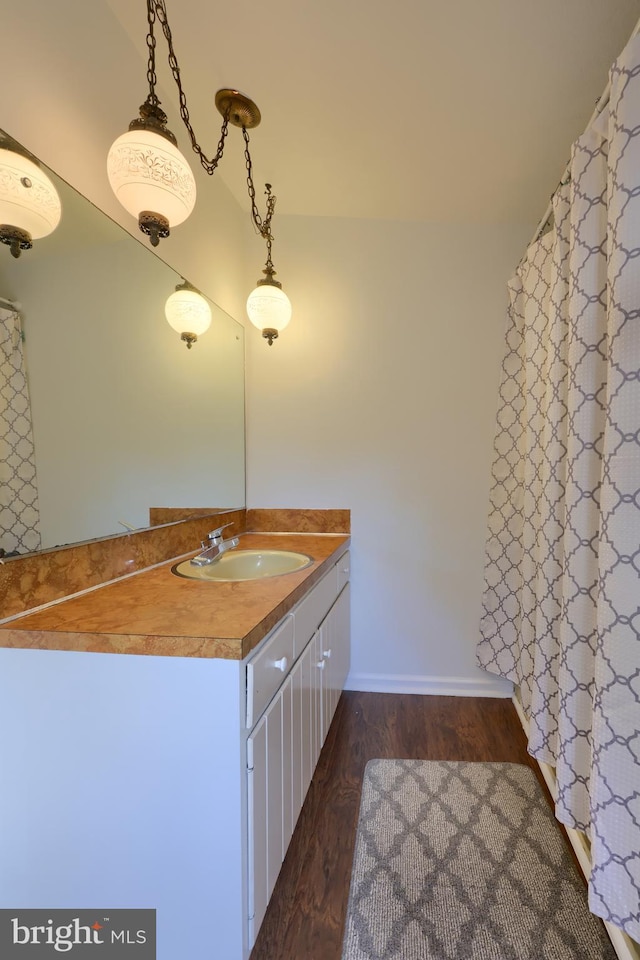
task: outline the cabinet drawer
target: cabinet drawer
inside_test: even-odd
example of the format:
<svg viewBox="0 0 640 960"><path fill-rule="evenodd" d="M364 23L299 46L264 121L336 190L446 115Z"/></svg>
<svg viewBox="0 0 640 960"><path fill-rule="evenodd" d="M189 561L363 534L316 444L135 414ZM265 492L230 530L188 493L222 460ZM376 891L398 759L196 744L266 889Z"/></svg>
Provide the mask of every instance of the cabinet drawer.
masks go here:
<svg viewBox="0 0 640 960"><path fill-rule="evenodd" d="M288 615L259 652L247 663L247 711L246 726L251 728L282 684L291 668L294 660L294 621L292 616Z"/></svg>
<svg viewBox="0 0 640 960"><path fill-rule="evenodd" d="M336 565L337 571L337 591L340 592L349 580L350 576L350 554L348 550L338 561Z"/></svg>
<svg viewBox="0 0 640 960"><path fill-rule="evenodd" d="M337 595L337 587L336 570L334 566L300 603L293 611L295 622L295 648L296 656L300 655L332 605Z"/></svg>

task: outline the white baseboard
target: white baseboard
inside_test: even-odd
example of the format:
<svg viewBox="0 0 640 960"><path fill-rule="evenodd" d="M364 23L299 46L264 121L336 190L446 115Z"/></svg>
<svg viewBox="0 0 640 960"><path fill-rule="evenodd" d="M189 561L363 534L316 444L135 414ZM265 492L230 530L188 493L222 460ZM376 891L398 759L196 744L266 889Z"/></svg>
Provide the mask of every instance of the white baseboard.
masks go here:
<svg viewBox="0 0 640 960"><path fill-rule="evenodd" d="M344 688L353 691L402 694L410 694L510 698L513 694L513 685L510 681L488 675L484 678L451 677L381 674L360 674L351 672L348 677Z"/></svg>

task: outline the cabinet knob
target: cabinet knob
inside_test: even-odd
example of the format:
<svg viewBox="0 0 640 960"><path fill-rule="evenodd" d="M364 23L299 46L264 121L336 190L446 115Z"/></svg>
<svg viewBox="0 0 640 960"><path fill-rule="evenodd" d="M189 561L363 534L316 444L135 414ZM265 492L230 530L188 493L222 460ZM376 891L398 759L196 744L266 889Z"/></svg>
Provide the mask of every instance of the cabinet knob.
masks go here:
<svg viewBox="0 0 640 960"><path fill-rule="evenodd" d="M318 670L319 669L323 670L325 669L326 661L324 660L322 660L317 663Z"/></svg>
<svg viewBox="0 0 640 960"><path fill-rule="evenodd" d="M288 660L286 656L281 658L281 659L274 661L274 667L278 669L282 672L286 672L288 665Z"/></svg>
<svg viewBox="0 0 640 960"><path fill-rule="evenodd" d="M330 647L328 650L323 651L323 657L326 659L330 659L332 654L332 651Z"/></svg>

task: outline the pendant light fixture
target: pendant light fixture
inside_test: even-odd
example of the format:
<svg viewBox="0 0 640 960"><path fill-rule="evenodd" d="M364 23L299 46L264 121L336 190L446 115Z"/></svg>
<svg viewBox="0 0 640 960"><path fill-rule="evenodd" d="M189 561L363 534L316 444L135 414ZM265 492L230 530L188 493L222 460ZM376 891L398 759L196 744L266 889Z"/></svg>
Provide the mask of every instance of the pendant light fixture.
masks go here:
<svg viewBox="0 0 640 960"><path fill-rule="evenodd" d="M194 176L187 162L177 147L176 138L166 126L166 114L150 96L140 107L140 117L131 121L128 132L120 136L113 144L108 154L107 169L109 182L118 200L127 211L137 218L140 230L149 236L152 246L158 246L160 239L169 236L171 226L177 226L189 216L195 206L196 188Z"/></svg>
<svg viewBox="0 0 640 960"><path fill-rule="evenodd" d="M216 107L223 119L216 155L209 159L200 147L191 124L167 13L165 0L146 0L148 29L147 35L149 95L140 108L140 116L132 121L127 132L116 140L109 151L107 166L109 181L116 196L126 210L137 218L141 230L148 235L153 246L157 246L161 239L170 235L171 228L185 221L195 205L196 193L195 181L188 163L178 149L176 138L167 127L167 119L155 91L157 80L155 64L156 43L155 28L159 22L168 47L168 63L179 93L179 110L193 149L205 171L212 176L223 155L229 124L241 128L245 146L244 153L252 222L257 232L267 241L269 254L264 280L259 281L262 308L253 300L252 311L256 317L259 310L265 311L268 300L279 292L288 305L288 299L281 291L281 285L274 279L270 253L272 237L271 228L275 199L268 188L267 216L262 218L256 205L248 131L260 124L261 114L255 103L235 89L225 88L217 91L215 98ZM270 308L262 325L250 316L251 321L262 329L275 330L275 334L265 334L271 343L288 321L276 318Z"/></svg>
<svg viewBox="0 0 640 960"><path fill-rule="evenodd" d="M23 250L31 249L33 241L51 234L58 225L61 217L61 204L55 186L36 161L23 147L5 133L0 131L0 241L10 247L11 254L17 258Z"/></svg>
<svg viewBox="0 0 640 960"><path fill-rule="evenodd" d="M161 238L169 236L171 226L176 226L185 221L194 208L196 197L196 185L191 168L177 146L176 136L167 128L167 117L155 92L156 79L154 26L157 3L147 0L147 15L149 30L147 41L149 52L148 72L149 92L146 101L139 107L139 116L131 121L128 131L116 139L109 151L107 162L107 171L109 182L118 200L127 211L137 218L140 230L149 236L152 246L157 246Z"/></svg>
<svg viewBox="0 0 640 960"><path fill-rule="evenodd" d="M260 231L267 244L267 261L263 271L265 278L257 281L257 286L249 295L246 306L248 316L252 324L262 332L262 336L267 339L269 346L289 323L292 311L291 304L287 295L283 292L281 283L274 279L275 273L271 256L273 237L270 231L270 225L276 200L271 191L271 185L266 183L267 207L267 216L264 222L264 229Z"/></svg>
<svg viewBox="0 0 640 960"><path fill-rule="evenodd" d="M212 319L210 306L201 293L187 281L183 281L168 298L165 305L165 317L172 328L181 334L181 340L185 342L188 349L192 348L199 336L207 331L211 324Z"/></svg>

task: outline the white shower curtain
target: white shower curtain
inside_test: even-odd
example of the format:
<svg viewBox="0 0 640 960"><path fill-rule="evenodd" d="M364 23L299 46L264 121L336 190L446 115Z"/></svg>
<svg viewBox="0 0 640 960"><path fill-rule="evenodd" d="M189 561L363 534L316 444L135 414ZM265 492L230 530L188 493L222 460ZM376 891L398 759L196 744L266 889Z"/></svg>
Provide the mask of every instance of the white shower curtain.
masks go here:
<svg viewBox="0 0 640 960"><path fill-rule="evenodd" d="M529 751L538 759L556 766L558 789L556 812L560 821L589 834L593 861L588 897L592 911L640 942L640 38L634 38L612 68L609 107L573 147L569 182L560 187L553 203L553 230L531 246L510 284L510 303L496 435L485 571L485 589L478 656L481 667L517 683L530 725Z"/></svg>
<svg viewBox="0 0 640 960"><path fill-rule="evenodd" d="M21 334L20 317L17 311L0 308L0 548L6 554L31 552L40 548L39 510L34 447L32 433L31 413Z"/></svg>

